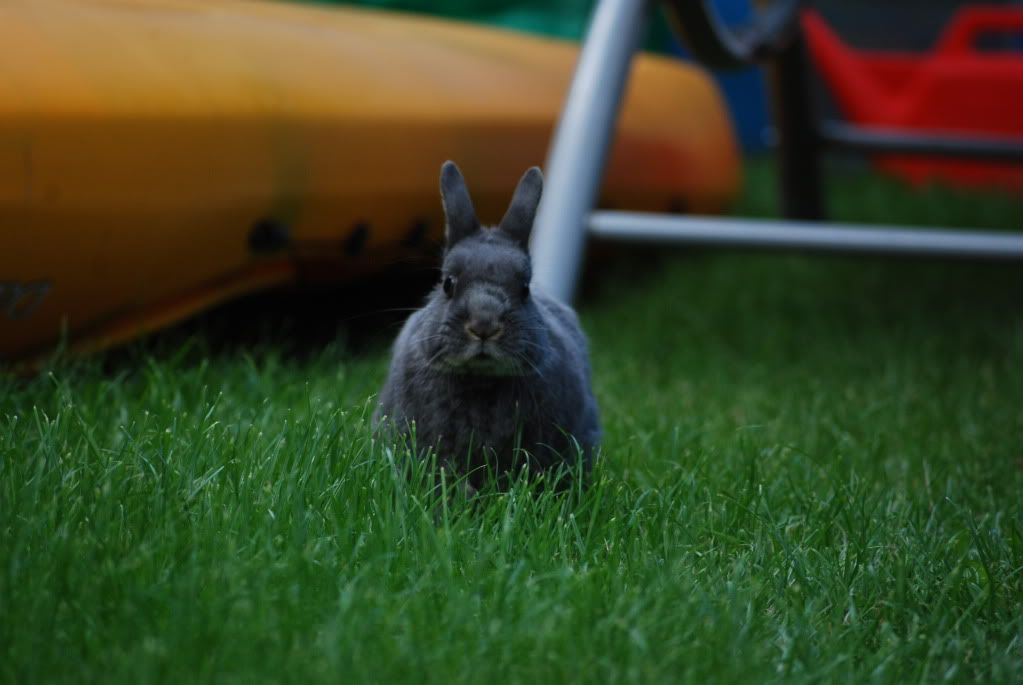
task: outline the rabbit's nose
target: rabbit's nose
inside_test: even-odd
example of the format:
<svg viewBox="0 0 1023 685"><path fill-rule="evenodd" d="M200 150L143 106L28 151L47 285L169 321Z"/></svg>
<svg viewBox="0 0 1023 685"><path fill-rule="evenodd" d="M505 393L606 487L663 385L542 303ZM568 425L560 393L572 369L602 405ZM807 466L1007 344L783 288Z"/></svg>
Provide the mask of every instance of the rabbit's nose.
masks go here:
<svg viewBox="0 0 1023 685"><path fill-rule="evenodd" d="M470 338L477 339L481 341L493 340L499 337L503 332L504 328L502 324L495 319L472 319L466 324L465 328Z"/></svg>

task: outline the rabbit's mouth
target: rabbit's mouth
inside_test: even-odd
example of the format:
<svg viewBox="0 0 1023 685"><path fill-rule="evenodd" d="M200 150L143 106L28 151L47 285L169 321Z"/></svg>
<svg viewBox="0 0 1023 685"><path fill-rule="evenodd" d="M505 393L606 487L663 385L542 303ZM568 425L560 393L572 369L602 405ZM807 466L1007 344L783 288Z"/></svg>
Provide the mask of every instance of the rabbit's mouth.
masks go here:
<svg viewBox="0 0 1023 685"><path fill-rule="evenodd" d="M448 356L443 362L446 370L453 373L495 376L517 376L522 374L522 366L493 342L480 342L469 346L460 354Z"/></svg>

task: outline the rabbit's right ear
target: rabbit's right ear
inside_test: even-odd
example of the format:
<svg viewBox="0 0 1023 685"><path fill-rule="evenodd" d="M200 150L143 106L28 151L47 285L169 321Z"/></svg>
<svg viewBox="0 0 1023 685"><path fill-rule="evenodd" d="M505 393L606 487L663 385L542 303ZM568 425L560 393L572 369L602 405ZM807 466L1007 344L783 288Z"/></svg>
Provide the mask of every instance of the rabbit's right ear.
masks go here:
<svg viewBox="0 0 1023 685"><path fill-rule="evenodd" d="M457 242L479 230L480 225L462 174L456 164L449 160L442 165L440 179L440 188L443 206L446 218L446 224L445 235L448 248L452 247Z"/></svg>
<svg viewBox="0 0 1023 685"><path fill-rule="evenodd" d="M514 194L510 205L500 224L500 229L517 241L524 250L528 250L528 245L537 210L541 199L543 187L543 175L540 169L534 166L527 170L520 180Z"/></svg>

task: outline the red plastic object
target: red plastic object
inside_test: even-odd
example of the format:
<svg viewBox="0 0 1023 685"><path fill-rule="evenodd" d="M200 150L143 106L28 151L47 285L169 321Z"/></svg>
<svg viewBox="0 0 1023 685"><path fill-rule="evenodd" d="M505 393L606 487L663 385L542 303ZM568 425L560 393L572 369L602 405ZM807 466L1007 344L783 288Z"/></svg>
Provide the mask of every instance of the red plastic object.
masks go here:
<svg viewBox="0 0 1023 685"><path fill-rule="evenodd" d="M951 133L961 136L1023 139L1023 53L980 51L976 43L983 34L1023 35L1023 9L992 6L974 6L959 10L932 52L922 54L897 52L855 51L844 43L814 10L806 10L800 18L814 59L848 119L859 125L882 128L912 129L922 133ZM935 179L966 186L999 186L1023 191L1023 165L1018 164L885 155L875 159L880 167L915 183Z"/></svg>

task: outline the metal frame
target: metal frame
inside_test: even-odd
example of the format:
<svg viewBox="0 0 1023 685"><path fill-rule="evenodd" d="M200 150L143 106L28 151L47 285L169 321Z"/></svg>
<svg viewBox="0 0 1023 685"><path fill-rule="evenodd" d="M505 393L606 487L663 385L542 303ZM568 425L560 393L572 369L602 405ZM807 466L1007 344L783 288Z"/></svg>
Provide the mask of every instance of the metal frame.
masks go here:
<svg viewBox="0 0 1023 685"><path fill-rule="evenodd" d="M711 67L718 68L734 68L747 66L753 62L762 61L781 53L789 44L796 32L796 17L802 0L777 0L760 13L758 21L738 35L720 21L710 0L665 0L665 5L674 27L698 60Z"/></svg>
<svg viewBox="0 0 1023 685"><path fill-rule="evenodd" d="M1023 259L1023 233L979 233L949 230L801 221L746 219L724 219L707 216L680 216L618 211L595 211L589 217L587 226L590 236L632 243L693 244L713 246L808 250L826 252L897 255L931 257L968 257L1001 260Z"/></svg>
<svg viewBox="0 0 1023 685"><path fill-rule="evenodd" d="M822 144L834 149L845 149L859 152L892 153L955 158L968 158L1004 162L1023 162L1023 141L993 136L982 138L964 136L953 132L926 135L902 129L854 126L839 122L825 121L817 125L818 137Z"/></svg>
<svg viewBox="0 0 1023 685"><path fill-rule="evenodd" d="M532 232L531 250L535 283L544 291L566 302L572 299L585 251L586 237L585 224L597 198L632 57L642 42L655 0L599 0L584 41L567 98L553 138L545 169L545 187Z"/></svg>
<svg viewBox="0 0 1023 685"><path fill-rule="evenodd" d="M655 0L599 0L587 32L569 93L548 155L545 196L538 211L531 244L535 282L543 291L566 302L573 298L588 235L630 241L1002 259L1023 259L1023 234L810 223L825 216L819 159L821 146L865 151L987 158L1002 161L1023 161L1023 141L923 135L900 131L870 129L834 123L817 124L811 107L807 51L797 23L801 0L778 0L762 13L757 23L743 34L733 34L716 19L711 0L666 0L667 8L696 57L714 66L736 66L769 59L774 85L783 214L794 221L767 221L592 211L598 193L632 56L639 48Z"/></svg>

